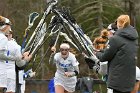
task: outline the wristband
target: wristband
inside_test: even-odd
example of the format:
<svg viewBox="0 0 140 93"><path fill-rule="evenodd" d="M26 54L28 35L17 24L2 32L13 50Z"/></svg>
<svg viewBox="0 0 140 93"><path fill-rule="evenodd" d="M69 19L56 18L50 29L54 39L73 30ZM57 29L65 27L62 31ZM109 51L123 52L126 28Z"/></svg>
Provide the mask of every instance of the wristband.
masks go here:
<svg viewBox="0 0 140 93"><path fill-rule="evenodd" d="M75 71L75 76L79 75L78 74L78 71L75 70L74 73Z"/></svg>

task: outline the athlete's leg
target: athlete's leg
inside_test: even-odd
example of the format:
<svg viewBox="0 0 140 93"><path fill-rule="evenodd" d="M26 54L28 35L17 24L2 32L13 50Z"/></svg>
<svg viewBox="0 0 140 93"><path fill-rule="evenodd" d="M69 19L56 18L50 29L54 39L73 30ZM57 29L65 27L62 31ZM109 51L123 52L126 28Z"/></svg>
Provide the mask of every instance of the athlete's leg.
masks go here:
<svg viewBox="0 0 140 93"><path fill-rule="evenodd" d="M55 93L64 93L64 88L60 85L55 85Z"/></svg>
<svg viewBox="0 0 140 93"><path fill-rule="evenodd" d="M134 89L130 92L133 93L138 93L140 81L137 81L135 84Z"/></svg>

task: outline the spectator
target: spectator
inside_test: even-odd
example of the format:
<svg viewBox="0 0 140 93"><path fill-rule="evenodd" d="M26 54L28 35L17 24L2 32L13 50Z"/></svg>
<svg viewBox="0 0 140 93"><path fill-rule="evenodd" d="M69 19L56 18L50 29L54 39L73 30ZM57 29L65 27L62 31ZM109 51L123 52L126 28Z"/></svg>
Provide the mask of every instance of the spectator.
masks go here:
<svg viewBox="0 0 140 93"><path fill-rule="evenodd" d="M117 31L114 35L114 36L109 39L109 41L107 49L103 52L97 52L96 54L100 61L105 62L103 61L108 61L108 78L107 85L108 89L107 93L130 93L132 90L135 84L136 72L136 67L135 69L136 63L138 44L138 35L136 29L130 25L130 19L128 15L120 15L117 19L117 26L118 30Z"/></svg>

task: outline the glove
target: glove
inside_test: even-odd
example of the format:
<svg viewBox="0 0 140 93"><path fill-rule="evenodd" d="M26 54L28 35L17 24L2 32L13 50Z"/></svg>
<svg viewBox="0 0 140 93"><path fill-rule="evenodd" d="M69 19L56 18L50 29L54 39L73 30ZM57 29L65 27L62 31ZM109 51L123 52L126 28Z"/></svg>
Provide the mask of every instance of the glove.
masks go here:
<svg viewBox="0 0 140 93"><path fill-rule="evenodd" d="M37 72L33 72L32 69L29 69L28 71L24 73L23 77L26 78L30 78L36 75L34 74Z"/></svg>
<svg viewBox="0 0 140 93"><path fill-rule="evenodd" d="M93 70L97 73L99 73L100 67L98 66L93 66Z"/></svg>
<svg viewBox="0 0 140 93"><path fill-rule="evenodd" d="M107 82L108 78L108 77L107 73L106 75L102 76L102 80L106 82Z"/></svg>
<svg viewBox="0 0 140 93"><path fill-rule="evenodd" d="M95 66L95 61L93 61L93 60L89 58L85 58L85 62L86 62L90 69L93 69L93 66Z"/></svg>
<svg viewBox="0 0 140 93"><path fill-rule="evenodd" d="M100 67L100 63L98 58L94 55L90 57L88 58L89 57L85 57L85 60L88 65L90 69L93 69L93 65L94 66Z"/></svg>
<svg viewBox="0 0 140 93"><path fill-rule="evenodd" d="M29 75L29 77L34 77L36 73L37 72L30 72Z"/></svg>
<svg viewBox="0 0 140 93"><path fill-rule="evenodd" d="M29 69L28 71L24 73L23 77L25 78L29 78L29 73L31 73L32 69Z"/></svg>
<svg viewBox="0 0 140 93"><path fill-rule="evenodd" d="M94 64L98 66L99 64L99 59L94 55L92 56L88 57L96 63Z"/></svg>

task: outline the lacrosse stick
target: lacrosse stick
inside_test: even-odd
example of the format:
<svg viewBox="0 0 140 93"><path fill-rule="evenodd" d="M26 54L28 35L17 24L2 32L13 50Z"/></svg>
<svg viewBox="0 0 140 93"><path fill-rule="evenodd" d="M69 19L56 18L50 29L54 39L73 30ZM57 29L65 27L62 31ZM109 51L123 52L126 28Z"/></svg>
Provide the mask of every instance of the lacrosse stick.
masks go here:
<svg viewBox="0 0 140 93"><path fill-rule="evenodd" d="M31 42L35 36L41 29L44 23L46 18L51 11L54 5L55 6L57 4L57 0L53 0L55 1L51 1L51 2L45 12L44 12L42 17L35 30L31 36L28 42L25 47L25 52L29 46Z"/></svg>
<svg viewBox="0 0 140 93"><path fill-rule="evenodd" d="M33 26L34 22L39 16L40 15L36 12L34 12L29 15L28 26L25 30L24 38L22 43L21 50L24 49L26 41L28 36L28 32L29 32L31 27Z"/></svg>

